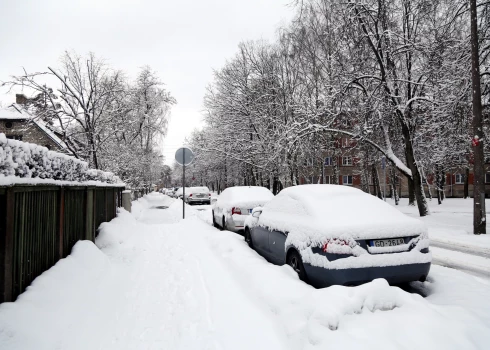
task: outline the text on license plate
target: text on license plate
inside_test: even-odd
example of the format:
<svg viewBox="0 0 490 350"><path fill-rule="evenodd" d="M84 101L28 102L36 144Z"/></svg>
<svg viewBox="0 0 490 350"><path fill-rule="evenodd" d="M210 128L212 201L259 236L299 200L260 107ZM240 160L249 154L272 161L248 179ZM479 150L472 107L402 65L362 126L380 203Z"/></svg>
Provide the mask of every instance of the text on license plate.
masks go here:
<svg viewBox="0 0 490 350"><path fill-rule="evenodd" d="M371 246L378 247L387 247L401 245L405 243L403 238L394 238L394 239L374 240L372 242Z"/></svg>

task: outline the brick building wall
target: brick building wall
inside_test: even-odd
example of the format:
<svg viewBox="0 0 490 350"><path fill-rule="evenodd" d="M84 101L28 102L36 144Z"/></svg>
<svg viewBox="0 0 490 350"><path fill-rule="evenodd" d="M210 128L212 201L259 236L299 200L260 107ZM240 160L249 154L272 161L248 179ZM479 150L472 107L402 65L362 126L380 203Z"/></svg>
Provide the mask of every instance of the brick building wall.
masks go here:
<svg viewBox="0 0 490 350"><path fill-rule="evenodd" d="M320 183L330 184L335 183L333 178L335 172L332 160L333 154L337 154L336 158L339 165L338 180L338 184L352 186L361 189L361 174L362 170L359 165L359 160L355 142L350 141L345 138L338 139L333 150L325 150L321 152L323 165L323 175L322 172L322 164L307 164L312 162L306 162L302 167L302 173L311 175L299 178L299 184ZM448 199L452 197L461 198L464 196L464 183L465 169L454 169L446 174L446 182L444 188L445 195ZM401 197L408 197L408 180L404 175L398 174L398 179L394 186ZM437 197L437 193L434 185L434 180L432 176L428 175L428 184L423 185L427 197L429 197L429 188L433 197ZM486 164L486 196L490 199L490 164ZM392 187L389 175L387 170L386 179L386 195L391 196ZM468 191L471 198L473 194L473 176L472 169L470 169ZM378 168L378 173L381 191L384 189L383 172L380 164ZM367 177L370 193L375 193L371 174L370 172ZM342 159L347 157L351 157L351 162Z"/></svg>
<svg viewBox="0 0 490 350"><path fill-rule="evenodd" d="M9 138L23 140L21 141L37 144L46 147L51 150L61 152L65 152L65 150L57 143L44 131L34 123L26 119L0 119L0 133L4 133Z"/></svg>

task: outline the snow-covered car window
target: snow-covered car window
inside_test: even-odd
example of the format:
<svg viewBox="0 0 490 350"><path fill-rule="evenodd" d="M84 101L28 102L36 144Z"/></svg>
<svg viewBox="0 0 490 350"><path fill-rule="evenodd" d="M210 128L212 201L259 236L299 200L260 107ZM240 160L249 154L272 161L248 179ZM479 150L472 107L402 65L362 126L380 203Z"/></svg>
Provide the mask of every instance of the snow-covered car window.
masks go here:
<svg viewBox="0 0 490 350"><path fill-rule="evenodd" d="M208 188L206 187L191 187L190 189L190 193L208 193L210 192Z"/></svg>

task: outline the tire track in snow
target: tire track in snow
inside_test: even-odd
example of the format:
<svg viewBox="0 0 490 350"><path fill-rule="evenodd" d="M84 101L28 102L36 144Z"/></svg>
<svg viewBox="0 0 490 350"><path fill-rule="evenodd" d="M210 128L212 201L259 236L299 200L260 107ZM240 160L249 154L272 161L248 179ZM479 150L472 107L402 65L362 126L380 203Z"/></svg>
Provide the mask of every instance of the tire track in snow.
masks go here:
<svg viewBox="0 0 490 350"><path fill-rule="evenodd" d="M455 251L463 253L482 257L490 259L490 250L485 248L477 247L472 247L458 244L454 244L442 241L431 239L430 245L434 247L442 248L443 249Z"/></svg>

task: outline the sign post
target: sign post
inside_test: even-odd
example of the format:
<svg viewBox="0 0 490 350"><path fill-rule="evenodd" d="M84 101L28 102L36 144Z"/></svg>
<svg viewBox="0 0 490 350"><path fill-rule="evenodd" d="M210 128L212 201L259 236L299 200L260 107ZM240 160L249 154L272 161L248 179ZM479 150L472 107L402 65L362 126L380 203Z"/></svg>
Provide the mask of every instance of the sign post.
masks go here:
<svg viewBox="0 0 490 350"><path fill-rule="evenodd" d="M176 151L175 155L175 159L179 164L183 166L182 180L183 198L182 196L183 206L183 219L185 219L185 166L191 164L195 156L194 155L191 149L190 149L186 147L181 147Z"/></svg>

